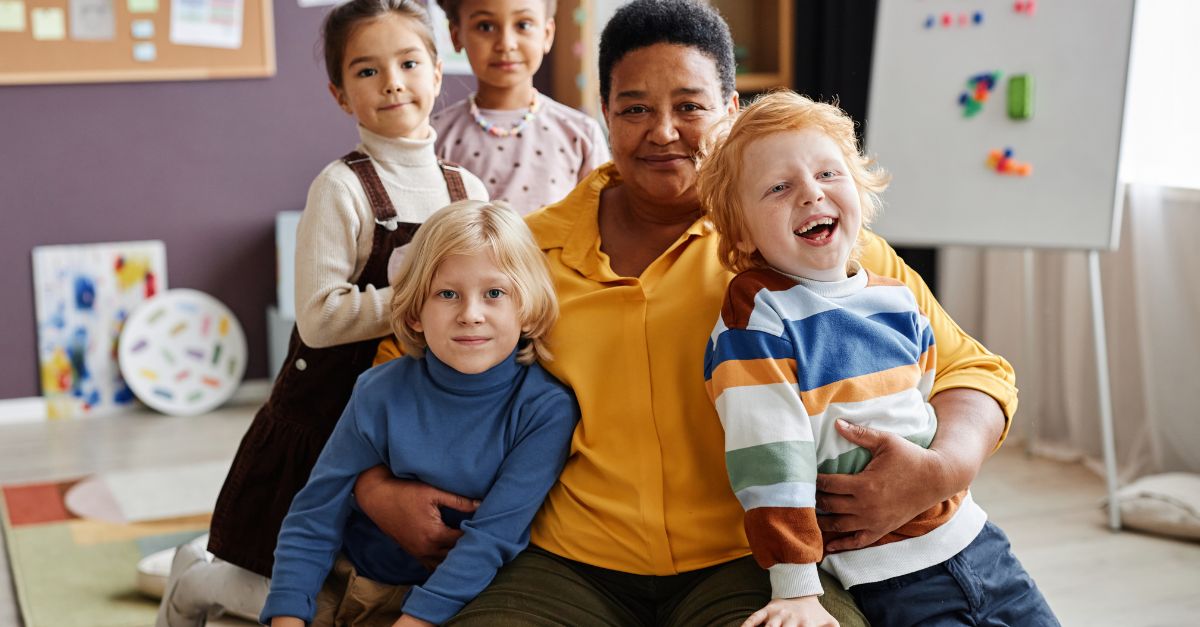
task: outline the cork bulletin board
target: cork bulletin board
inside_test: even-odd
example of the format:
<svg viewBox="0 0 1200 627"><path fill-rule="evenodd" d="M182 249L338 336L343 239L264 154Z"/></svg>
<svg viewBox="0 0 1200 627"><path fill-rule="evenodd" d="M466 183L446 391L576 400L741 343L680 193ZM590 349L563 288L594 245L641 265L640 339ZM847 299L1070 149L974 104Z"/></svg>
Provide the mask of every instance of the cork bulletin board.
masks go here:
<svg viewBox="0 0 1200 627"><path fill-rule="evenodd" d="M0 85L67 83L195 80L265 77L276 74L272 0L0 0Z"/></svg>

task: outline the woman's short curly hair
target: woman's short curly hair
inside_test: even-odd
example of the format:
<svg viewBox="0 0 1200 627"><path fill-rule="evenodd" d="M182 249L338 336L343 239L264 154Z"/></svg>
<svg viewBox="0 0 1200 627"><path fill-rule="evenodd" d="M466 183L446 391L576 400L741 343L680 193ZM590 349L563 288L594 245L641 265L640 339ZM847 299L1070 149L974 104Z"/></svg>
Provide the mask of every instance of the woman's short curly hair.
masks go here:
<svg viewBox="0 0 1200 627"><path fill-rule="evenodd" d="M859 150L852 118L835 104L817 102L789 90L782 90L758 97L731 121L712 128L702 147L697 185L701 203L721 237L718 250L721 263L735 273L768 265L761 255L751 247L740 195L744 156L754 142L772 134L816 128L830 137L840 149L859 193L863 228L869 225L883 205L879 195L887 186L892 177Z"/></svg>
<svg viewBox="0 0 1200 627"><path fill-rule="evenodd" d="M717 10L708 4L697 0L634 0L617 10L602 32L599 49L600 100L607 104L611 87L611 73L614 66L630 52L659 43L667 43L693 47L712 59L716 66L721 83L723 98L728 99L735 91L735 63L732 37L728 26Z"/></svg>

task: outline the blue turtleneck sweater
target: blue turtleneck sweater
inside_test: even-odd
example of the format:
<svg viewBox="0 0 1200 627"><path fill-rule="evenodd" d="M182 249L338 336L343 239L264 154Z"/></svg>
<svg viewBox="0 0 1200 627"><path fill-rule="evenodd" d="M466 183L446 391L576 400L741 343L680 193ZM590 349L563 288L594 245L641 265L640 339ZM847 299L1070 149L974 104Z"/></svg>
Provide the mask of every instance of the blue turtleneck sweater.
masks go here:
<svg viewBox="0 0 1200 627"><path fill-rule="evenodd" d="M414 584L404 606L405 613L438 624L446 622L490 582L499 568L517 555L528 543L530 523L564 464L579 411L569 390L537 365L521 366L514 355L483 373L466 376L427 353L424 359L405 357L372 368L359 377L352 396L303 489L296 495L279 535L270 592L260 618L265 623L275 616L296 616L310 623L315 613L317 595L339 551L345 554L360 575L384 584ZM374 525L356 505L351 491L360 472L383 463L398 477L413 479L482 502L473 516L461 523L464 536L431 574Z"/></svg>

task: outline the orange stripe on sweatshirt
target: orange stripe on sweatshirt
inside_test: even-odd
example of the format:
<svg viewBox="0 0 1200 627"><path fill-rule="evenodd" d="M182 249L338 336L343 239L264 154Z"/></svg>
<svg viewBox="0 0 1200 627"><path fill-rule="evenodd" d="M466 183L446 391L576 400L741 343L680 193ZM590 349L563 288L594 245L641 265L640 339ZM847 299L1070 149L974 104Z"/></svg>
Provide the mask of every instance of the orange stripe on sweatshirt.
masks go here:
<svg viewBox="0 0 1200 627"><path fill-rule="evenodd" d="M831 383L809 391L802 391L801 396L806 409L811 416L825 412L831 403L850 403L864 401L895 393L915 387L924 373L918 365L910 364Z"/></svg>
<svg viewBox="0 0 1200 627"><path fill-rule="evenodd" d="M728 388L782 383L797 384L795 359L776 359L764 358L748 360L731 360L723 362L713 370L710 380L706 382L710 397L715 400Z"/></svg>
<svg viewBox="0 0 1200 627"><path fill-rule="evenodd" d="M819 562L823 556L823 545L821 533L816 520L815 510L811 508L793 508L765 507L751 509L746 512L744 522L747 537L757 563L765 570L778 563L799 564L810 564Z"/></svg>
<svg viewBox="0 0 1200 627"><path fill-rule="evenodd" d="M933 371L936 367L936 353L932 345L918 358L918 366L922 373Z"/></svg>

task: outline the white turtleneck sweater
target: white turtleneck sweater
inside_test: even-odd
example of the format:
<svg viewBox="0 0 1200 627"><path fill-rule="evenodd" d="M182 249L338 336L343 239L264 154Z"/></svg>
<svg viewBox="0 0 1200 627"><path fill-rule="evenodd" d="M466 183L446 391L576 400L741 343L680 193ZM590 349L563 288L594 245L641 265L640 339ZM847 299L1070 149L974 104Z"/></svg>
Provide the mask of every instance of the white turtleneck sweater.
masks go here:
<svg viewBox="0 0 1200 627"><path fill-rule="evenodd" d="M306 344L316 349L384 336L390 332L388 318L393 289L369 287L362 291L355 286L367 262L373 243L375 220L363 186L351 169L339 159L325 167L310 186L305 207L299 223L296 242L295 309L299 333ZM428 139L387 138L373 133L359 126L360 142L356 149L370 156L401 222L422 223L434 212L450 202L449 193L434 151L435 133L431 127ZM488 200L488 194L480 179L464 170L462 176L469 199Z"/></svg>

